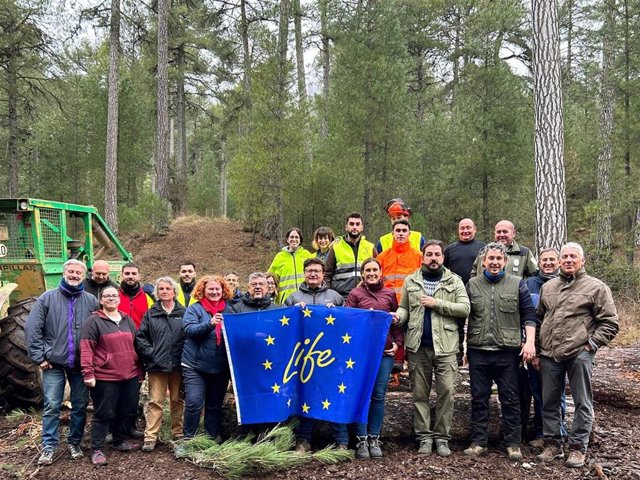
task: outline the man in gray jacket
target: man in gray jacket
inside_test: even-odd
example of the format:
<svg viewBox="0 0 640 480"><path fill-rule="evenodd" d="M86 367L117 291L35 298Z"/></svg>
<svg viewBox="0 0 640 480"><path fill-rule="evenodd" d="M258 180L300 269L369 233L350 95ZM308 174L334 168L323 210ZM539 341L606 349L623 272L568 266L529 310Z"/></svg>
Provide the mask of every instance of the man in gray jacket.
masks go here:
<svg viewBox="0 0 640 480"><path fill-rule="evenodd" d="M575 414L568 440L570 451L566 466L576 468L584 465L594 415L591 379L595 353L599 348L608 344L616 335L619 329L618 316L609 287L601 281L586 274L584 267L585 260L583 250L579 244L570 242L563 246L560 253L560 274L542 286L537 312L540 321L539 336L539 356L534 359L535 365L540 367L543 399L542 413L544 434L546 447L537 458L542 461L550 461L564 457L562 446L560 401L565 388L565 375L568 376L575 409Z"/></svg>
<svg viewBox="0 0 640 480"><path fill-rule="evenodd" d="M70 418L69 434L67 438L68 446L72 459L78 459L84 457L80 445L84 431L86 419L86 410L89 396L80 369L80 357L79 352L81 328L91 313L99 308L98 300L92 295L84 291L82 283L86 273L86 266L80 261L73 259L67 261L63 267L63 275L58 288L43 293L35 303L26 322L25 331L29 356L42 370L44 400L42 438L43 449L38 461L38 465L50 465L59 443L59 434L60 408L63 400L65 380L69 382L71 389L72 412Z"/></svg>
<svg viewBox="0 0 640 480"><path fill-rule="evenodd" d="M338 292L329 288L324 282L324 262L317 258L309 258L303 263L304 273L304 282L300 285L299 289L290 295L285 301L285 306L292 306L297 305L304 309L308 305L323 305L329 307L344 305L344 299ZM296 450L300 452L307 452L311 450L311 442L314 420L304 417L299 417L299 424L296 429L297 443ZM346 424L331 423L335 443L340 448L346 448L348 441L348 432Z"/></svg>

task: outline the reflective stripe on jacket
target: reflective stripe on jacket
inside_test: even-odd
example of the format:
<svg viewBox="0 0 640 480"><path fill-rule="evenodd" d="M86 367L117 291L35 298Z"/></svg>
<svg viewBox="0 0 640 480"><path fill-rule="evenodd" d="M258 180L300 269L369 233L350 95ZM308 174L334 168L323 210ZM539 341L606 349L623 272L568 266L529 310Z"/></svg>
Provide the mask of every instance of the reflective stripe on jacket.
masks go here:
<svg viewBox="0 0 640 480"><path fill-rule="evenodd" d="M286 247L277 253L268 270L269 273L273 273L279 277L277 304L283 304L287 297L297 290L304 280L304 271L303 264L306 259L316 256L302 247L298 247L295 252L290 252Z"/></svg>
<svg viewBox="0 0 640 480"><path fill-rule="evenodd" d="M394 290L398 302L400 301L400 297L403 284L406 277L420 268L422 263L422 254L417 250L408 242L403 244L395 243L391 248L383 251L376 259L381 263L384 286Z"/></svg>
<svg viewBox="0 0 640 480"><path fill-rule="evenodd" d="M361 278L360 268L363 261L373 256L374 245L361 236L357 244L357 258L355 258L353 246L342 237L338 237L334 242L332 246L335 256L335 270L331 278L331 287L342 295L346 297L352 289L356 287Z"/></svg>

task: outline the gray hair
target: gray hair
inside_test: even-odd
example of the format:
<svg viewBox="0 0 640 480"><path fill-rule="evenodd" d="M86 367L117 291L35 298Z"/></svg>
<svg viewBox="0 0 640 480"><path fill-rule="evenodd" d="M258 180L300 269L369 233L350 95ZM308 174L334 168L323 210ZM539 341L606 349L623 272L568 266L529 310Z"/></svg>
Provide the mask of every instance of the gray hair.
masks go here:
<svg viewBox="0 0 640 480"><path fill-rule="evenodd" d="M584 251L581 245L575 242L568 242L561 247L560 253L566 249L575 249L579 251L581 258L584 258Z"/></svg>
<svg viewBox="0 0 640 480"><path fill-rule="evenodd" d="M178 295L178 285L171 277L167 276L163 276L158 278L155 283L154 288L153 294L154 298L158 298L158 287L160 283L165 283L169 284L173 288L175 296L177 297Z"/></svg>
<svg viewBox="0 0 640 480"><path fill-rule="evenodd" d="M480 253L480 254L483 258L489 250L495 250L500 251L505 259L505 261L508 257L507 247L503 244L499 242L490 242L483 247Z"/></svg>
<svg viewBox="0 0 640 480"><path fill-rule="evenodd" d="M260 278L265 278L266 280L266 274L262 272L254 272L249 275L248 280L250 282L255 279Z"/></svg>
<svg viewBox="0 0 640 480"><path fill-rule="evenodd" d="M63 272L68 266L75 265L81 267L85 273L87 270L86 264L76 259L68 259L63 265Z"/></svg>
<svg viewBox="0 0 640 480"><path fill-rule="evenodd" d="M542 247L539 252L539 256L542 256L544 253L551 252L555 254L557 258L560 258L560 253L556 248L552 247Z"/></svg>

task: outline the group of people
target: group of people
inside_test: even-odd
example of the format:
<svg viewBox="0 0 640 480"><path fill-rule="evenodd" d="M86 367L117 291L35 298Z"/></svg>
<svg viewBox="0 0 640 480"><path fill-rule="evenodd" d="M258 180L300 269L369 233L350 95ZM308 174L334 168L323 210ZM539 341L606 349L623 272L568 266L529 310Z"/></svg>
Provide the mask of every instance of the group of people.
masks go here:
<svg viewBox="0 0 640 480"><path fill-rule="evenodd" d="M313 304L389 311L392 321L375 382L366 423L355 425L357 458L377 458L383 456L380 439L389 377L406 363L412 387L415 432L421 455L451 455L449 443L454 404L454 385L459 366L468 361L471 387L471 445L462 453L474 457L486 452L488 441L489 402L493 382L497 385L506 451L511 460L521 460L532 397L534 401L534 437L543 448L537 459L545 462L564 457L563 445L568 436L569 455L565 465L576 468L584 464L594 414L590 379L595 351L609 342L618 332L618 318L609 287L584 271L585 256L580 244L566 243L559 252L552 248L541 249L539 263L530 249L515 243L516 229L509 220L496 223L494 241L486 244L475 239L476 227L471 218L459 221L458 241L447 246L410 229L411 211L400 198L391 200L385 207L393 226L375 245L365 239L363 215L353 212L346 217L345 234L337 237L325 226L314 232L314 253L304 249L301 229L293 228L286 233L286 246L277 254L267 272L250 274L246 292L241 292L236 272L197 278L194 262L182 262L179 283L168 277L159 277L150 296L142 286L138 267L131 262L123 267L120 286L109 280L109 264L97 260L86 277L86 266L76 259L66 262L59 287L43 294L36 303L25 326L30 358L42 368L44 393L42 466L51 463L59 442L58 425L65 380L70 383L72 409L68 445L72 458L80 458L89 394L94 406L91 442L93 464L107 464L104 448L109 433L115 450L155 449L168 390L172 439L187 441L196 435L203 411L205 434L214 439L221 439L221 407L231 377L221 328L225 314ZM135 425L140 384L146 373L149 385L149 401L145 409L146 425L144 433L138 432ZM297 450L310 451L314 421L303 416L296 428ZM567 376L576 408L570 432L564 426L564 394ZM349 444L347 424L332 423L333 438L340 449ZM435 383L435 421L431 423L430 390ZM135 443L136 437L145 438L142 445Z"/></svg>

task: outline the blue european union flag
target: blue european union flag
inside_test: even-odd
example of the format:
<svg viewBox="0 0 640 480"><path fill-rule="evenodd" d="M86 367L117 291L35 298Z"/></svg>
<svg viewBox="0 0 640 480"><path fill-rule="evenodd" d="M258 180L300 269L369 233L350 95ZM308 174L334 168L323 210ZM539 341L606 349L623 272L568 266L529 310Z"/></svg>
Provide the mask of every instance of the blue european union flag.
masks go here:
<svg viewBox="0 0 640 480"><path fill-rule="evenodd" d="M303 310L300 306L249 313L224 315L224 331L236 400L238 420L240 424L279 422L295 415L341 423L366 423L371 395L392 317L388 312L338 307L327 308L319 305L307 305Z"/></svg>

